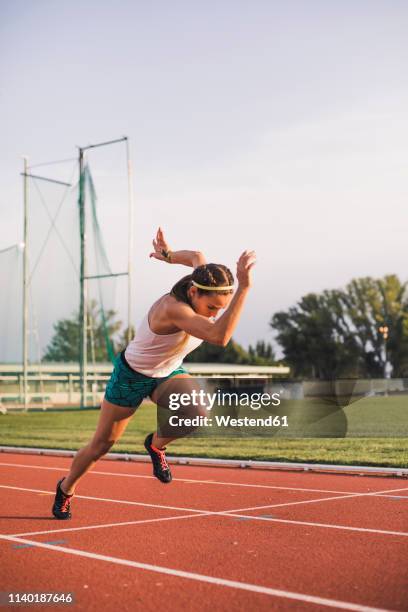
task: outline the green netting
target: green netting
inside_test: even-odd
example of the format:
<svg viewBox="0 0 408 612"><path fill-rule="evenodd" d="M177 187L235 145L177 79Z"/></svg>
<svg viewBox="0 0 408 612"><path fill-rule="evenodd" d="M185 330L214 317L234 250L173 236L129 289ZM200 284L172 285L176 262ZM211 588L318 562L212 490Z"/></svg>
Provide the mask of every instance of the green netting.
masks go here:
<svg viewBox="0 0 408 612"><path fill-rule="evenodd" d="M29 238L28 242L30 278L30 329L29 358L31 362L48 361L78 362L80 338L79 307L80 293L80 248L78 203L79 183L71 187L29 177ZM113 276L106 250L98 217L96 189L89 166L85 165L82 179L85 201L86 237L86 276L103 278L91 278L86 281L87 311L87 361L91 363L113 360L115 353L114 337L122 329L122 324L118 319L116 299L117 279Z"/></svg>
<svg viewBox="0 0 408 612"><path fill-rule="evenodd" d="M27 187L28 235L27 241L28 265L28 358L31 377L46 370L46 374L38 384L31 379L28 393L41 395L43 388L50 390L52 386L42 385L49 375L49 364L59 362L62 366L72 363L71 372L78 366L81 330L79 317L80 299L80 241L78 200L80 183L84 189L86 230L86 277L100 277L86 279L87 327L87 359L89 370L95 363L113 361L115 355L125 342L126 326L122 323L126 318L127 277L114 275L125 272L127 260L127 228L124 224L127 214L127 178L123 155L116 152L113 160L107 156L102 163L96 163L96 176L91 175L89 164L85 164L82 179L76 183L72 180L77 173L77 164L72 165L62 178L53 172L44 177L29 173L24 178ZM17 244L0 251L0 363L23 364L23 273L24 245ZM72 403L79 402L79 377L75 374L70 396L77 398ZM122 225L126 230L126 239L118 235L118 229ZM21 379L12 389L17 395L21 387ZM58 384L54 382L52 390L58 393ZM107 251L106 244L111 247L111 253Z"/></svg>
<svg viewBox="0 0 408 612"><path fill-rule="evenodd" d="M95 332L99 338L95 345L97 362L99 348L103 339L104 361L111 360L125 344L128 314L128 277L115 275L126 273L128 265L128 167L125 143L117 143L112 146L97 147L86 151L83 181L84 188L87 237L87 276L105 276L98 279L88 279L87 284L88 302L93 305L92 319L95 323Z"/></svg>
<svg viewBox="0 0 408 612"><path fill-rule="evenodd" d="M87 233L87 276L96 276L100 278L90 278L87 283L88 303L88 320L90 335L91 357L94 362L97 356L92 353L92 340L95 346L102 350L101 336L103 336L105 357L113 362L115 356L114 335L122 328L122 322L115 320L117 314L116 307L116 299L117 277L113 276L113 272L108 259L97 212L97 195L89 164L84 166L84 178L83 183L84 187L86 216L90 222L92 230ZM95 343L95 334L97 334L96 339L100 341Z"/></svg>

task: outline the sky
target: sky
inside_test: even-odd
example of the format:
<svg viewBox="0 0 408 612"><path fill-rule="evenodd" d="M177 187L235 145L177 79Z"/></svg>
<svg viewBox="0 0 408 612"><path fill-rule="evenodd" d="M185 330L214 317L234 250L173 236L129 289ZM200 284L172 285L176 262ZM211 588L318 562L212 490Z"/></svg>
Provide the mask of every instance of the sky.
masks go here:
<svg viewBox="0 0 408 612"><path fill-rule="evenodd" d="M22 240L22 155L28 155L31 164L76 157L76 147L128 135L131 145L135 184L134 317L137 325L151 304L188 270L149 259L151 240L160 224L172 248L202 250L209 260L234 268L241 251L255 249L258 261L253 273L253 286L234 338L245 346L261 339L275 343L269 321L274 313L293 305L306 293L344 287L352 278L396 273L407 281L408 103L408 3L396 0L231 1L186 2L90 1L0 0L0 95L1 131L0 250ZM126 260L127 220L123 192L122 153L101 152L89 156L101 202L101 224L113 269L120 272ZM47 176L68 180L76 164L72 162L40 169Z"/></svg>

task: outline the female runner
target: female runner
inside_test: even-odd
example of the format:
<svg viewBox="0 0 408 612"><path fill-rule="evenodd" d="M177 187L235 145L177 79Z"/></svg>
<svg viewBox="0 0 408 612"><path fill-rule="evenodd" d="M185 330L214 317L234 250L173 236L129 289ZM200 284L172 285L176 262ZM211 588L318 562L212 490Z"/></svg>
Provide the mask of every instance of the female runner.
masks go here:
<svg viewBox="0 0 408 612"><path fill-rule="evenodd" d="M123 433L134 413L145 397L150 397L157 405L163 396L162 390L169 379L190 379L178 384L189 385L191 378L182 365L185 356L200 345L203 340L216 345L226 346L235 330L251 285L251 270L256 260L254 251L244 251L237 262L238 288L233 296L233 276L227 267L217 264L207 264L203 253L195 251L170 251L160 227L153 242L154 250L149 256L171 264L182 264L193 268L193 272L176 283L169 293L165 294L154 303L143 321L135 337L124 350L116 357L112 374L106 388L96 431L90 442L76 453L68 475L58 481L52 512L57 519L71 519L71 500L80 478L93 467L96 461L106 454ZM173 479L165 455L166 445L176 438L162 437L157 432L147 435L144 445L153 462L153 473L161 482L168 483ZM215 321L218 312L225 309L224 313Z"/></svg>

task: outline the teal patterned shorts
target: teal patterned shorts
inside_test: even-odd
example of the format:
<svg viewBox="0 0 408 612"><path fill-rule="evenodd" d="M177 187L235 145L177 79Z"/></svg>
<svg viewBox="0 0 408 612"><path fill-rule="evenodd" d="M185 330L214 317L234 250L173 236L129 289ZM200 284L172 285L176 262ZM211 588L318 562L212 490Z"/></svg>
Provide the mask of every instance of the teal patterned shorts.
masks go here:
<svg viewBox="0 0 408 612"><path fill-rule="evenodd" d="M114 368L105 390L105 399L111 403L121 406L131 408L138 408L144 398L150 396L159 384L178 374L185 374L188 372L181 366L172 372L167 377L157 378L149 377L134 370L128 365L123 351L115 357Z"/></svg>

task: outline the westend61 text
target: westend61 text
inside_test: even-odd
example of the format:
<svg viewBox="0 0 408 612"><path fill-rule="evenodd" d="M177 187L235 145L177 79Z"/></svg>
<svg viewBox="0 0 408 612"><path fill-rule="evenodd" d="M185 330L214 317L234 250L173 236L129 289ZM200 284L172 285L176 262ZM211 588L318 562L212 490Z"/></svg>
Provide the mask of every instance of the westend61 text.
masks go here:
<svg viewBox="0 0 408 612"><path fill-rule="evenodd" d="M178 410L181 406L185 407L190 406L199 406L211 410L215 405L233 407L249 407L255 410L269 406L279 406L281 402L279 393L267 394L269 393L239 393L218 391L214 393L208 393L201 389L200 391L194 390L188 393L171 393L169 396L169 408L172 410Z"/></svg>
<svg viewBox="0 0 408 612"><path fill-rule="evenodd" d="M219 427L288 427L288 416L275 416L271 415L264 418L253 418L249 417L233 418L231 416L217 415L214 419L204 416L198 416L191 418L180 417L175 415L169 418L169 425L173 427L192 427L213 427L215 421L215 425Z"/></svg>

